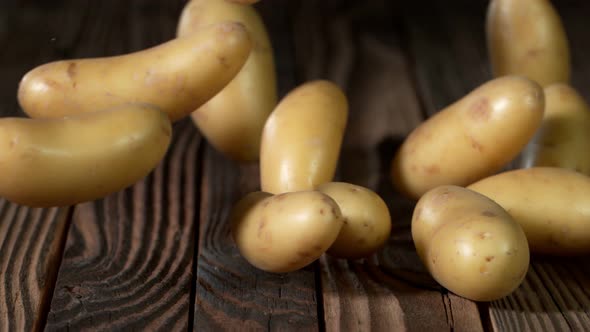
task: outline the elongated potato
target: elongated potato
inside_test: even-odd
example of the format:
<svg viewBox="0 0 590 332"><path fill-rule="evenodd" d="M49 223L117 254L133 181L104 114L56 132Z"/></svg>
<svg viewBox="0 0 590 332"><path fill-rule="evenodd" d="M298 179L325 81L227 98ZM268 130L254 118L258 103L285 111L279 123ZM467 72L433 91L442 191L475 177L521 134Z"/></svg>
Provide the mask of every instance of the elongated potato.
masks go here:
<svg viewBox="0 0 590 332"><path fill-rule="evenodd" d="M220 92L198 109L191 114L193 120L207 140L217 149L234 160L241 161L250 161L257 160L259 156L261 135L265 121L277 103L277 94L275 70L272 47L264 25L260 17L254 9L250 6L223 0L192 0L185 7L180 18L177 35L184 36L194 33L209 24L227 21L234 21L242 23L248 31L253 43L252 51L247 61L235 78Z"/></svg>
<svg viewBox="0 0 590 332"><path fill-rule="evenodd" d="M128 106L117 109L80 114L69 117L49 119L0 118L0 196L20 204L37 207L64 206L100 198L129 186L146 176L163 158L171 139L171 126L167 115L159 110L145 106Z"/></svg>
<svg viewBox="0 0 590 332"><path fill-rule="evenodd" d="M391 219L388 207L380 196L368 189L360 186L341 182L331 182L318 186L317 190L329 196L334 199L340 208L344 221L342 228L334 244L329 248L328 253L333 256L341 258L354 259L368 256L372 254L382 247L388 239L391 231Z"/></svg>
<svg viewBox="0 0 590 332"><path fill-rule="evenodd" d="M419 257L437 282L458 295L477 301L492 301L508 295L520 285L528 270L530 255L526 237L522 229L504 209L488 198L471 190L454 186L441 186L430 191L421 198L416 206L412 220L412 235Z"/></svg>
<svg viewBox="0 0 590 332"><path fill-rule="evenodd" d="M347 120L348 106L346 98L342 91L333 83L326 81L313 81L300 86L288 94L279 104L268 119L263 130L263 135L261 145L261 186L263 191L275 194L286 192L315 189L320 184L332 181L337 164L344 132Z"/></svg>
<svg viewBox="0 0 590 332"><path fill-rule="evenodd" d="M577 172L559 168L541 167L522 169L501 173L479 181L468 187L473 190L488 196L502 206L521 225L525 232L532 252L557 255L567 255L586 254L590 253L590 178Z"/></svg>
<svg viewBox="0 0 590 332"><path fill-rule="evenodd" d="M590 128L590 107L582 97L569 85L561 83L548 86L545 90L546 104L544 118L540 129L523 154L523 167L539 166L558 167L575 170L590 176Z"/></svg>
<svg viewBox="0 0 590 332"><path fill-rule="evenodd" d="M449 106L426 121L413 131L399 149L392 163L392 176L395 186L406 195L416 199L429 190L441 185L455 185L464 186L494 173L518 155L533 136L542 121L544 106L544 94L539 85L525 78L510 76L496 79L482 85L457 102Z"/></svg>
<svg viewBox="0 0 590 332"><path fill-rule="evenodd" d="M240 23L222 23L205 28L194 34L183 38L179 38L149 49L125 55L100 58L58 61L39 66L26 74L21 80L18 92L18 99L22 108L29 116L42 118L57 117L99 110L136 102L152 104L167 112L171 120L175 121L185 117L216 94L235 77L247 59L251 48L251 42L245 29Z"/></svg>
<svg viewBox="0 0 590 332"><path fill-rule="evenodd" d="M342 214L336 202L328 196L316 191L301 191L268 197L268 193L255 192L245 196L235 207L230 217L233 238L240 252L246 260L254 266L265 271L280 273L293 271L301 268L311 263L320 257L334 242L343 224Z"/></svg>
<svg viewBox="0 0 590 332"><path fill-rule="evenodd" d="M486 28L489 54L492 65L493 72L496 77L508 75L520 75L525 76L537 82L543 86L559 82L568 82L571 74L570 63L570 55L567 37L560 18L549 0L492 0L488 8L487 23Z"/></svg>

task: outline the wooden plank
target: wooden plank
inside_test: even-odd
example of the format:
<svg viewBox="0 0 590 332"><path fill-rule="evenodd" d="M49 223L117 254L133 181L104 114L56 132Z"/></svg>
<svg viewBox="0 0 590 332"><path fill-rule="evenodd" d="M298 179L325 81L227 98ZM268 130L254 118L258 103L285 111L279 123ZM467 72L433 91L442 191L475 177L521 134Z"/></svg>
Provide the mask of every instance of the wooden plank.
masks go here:
<svg viewBox="0 0 590 332"><path fill-rule="evenodd" d="M185 330L189 327L191 278L197 208L199 175L198 155L200 137L189 119L174 126L173 142L164 161L144 180L132 187L101 200L76 206L66 247L47 321L47 330L74 329L154 329ZM121 54L146 48L173 38L178 17L185 1L170 1L138 0L123 2L112 0L97 1L70 1L60 4L65 16L53 41L56 58L93 57Z"/></svg>
<svg viewBox="0 0 590 332"><path fill-rule="evenodd" d="M381 252L366 260L348 261L324 256L320 261L326 329L330 331L349 330L447 330L452 329L477 331L483 329L475 303L450 295L444 294L424 269L415 252L410 235L410 221L414 203L401 197L394 192L389 177L389 168L392 156L400 142L422 119L420 105L413 83L413 73L404 47L403 30L398 24L401 20L399 6L389 1L352 2L330 1L306 1L297 13L296 48L299 69L306 79L325 78L333 80L346 90L351 106L348 126L340 162L340 180L357 184L376 190L388 204L392 215L393 229L391 238Z"/></svg>
<svg viewBox="0 0 590 332"><path fill-rule="evenodd" d="M152 174L134 186L104 199L76 206L48 318L47 327L49 331L66 329L113 330L186 330L189 325L190 292L192 277L195 229L198 216L198 191L199 175L198 152L201 139L192 123L188 119L175 125L173 143L165 159Z"/></svg>
<svg viewBox="0 0 590 332"><path fill-rule="evenodd" d="M45 313L52 295L53 287L63 248L67 226L67 209L32 209L16 205L1 199L0 205L0 331L38 331L42 329L45 322Z"/></svg>
<svg viewBox="0 0 590 332"><path fill-rule="evenodd" d="M39 331L44 327L46 316L53 291L67 233L69 208L33 209L11 203L1 198L0 203L0 331ZM15 0L7 0L0 3L0 46L4 50L0 54L0 71L2 75L0 82L0 116L23 116L16 102L16 92L19 80L25 72L40 62L54 60L56 52L50 41L52 33L58 31L55 22L63 22L67 15L57 3L41 8L36 4Z"/></svg>
<svg viewBox="0 0 590 332"><path fill-rule="evenodd" d="M318 319L315 274L313 266L288 274L274 274L261 271L251 266L241 257L230 236L228 218L231 208L236 201L249 192L259 190L259 163L243 164L239 165L228 160L210 148L206 152L202 190L200 238L198 256L194 326L196 331L223 330L271 330L275 331L298 330L319 330ZM275 54L280 95L284 95L295 85L289 19L290 6L288 1L263 1L257 6L269 30Z"/></svg>
<svg viewBox="0 0 590 332"><path fill-rule="evenodd" d="M406 5L405 14L412 52L416 60L416 74L420 93L428 114L432 114L460 97L491 77L486 50L484 27L487 1L458 1L451 3L438 0L431 2L431 11L438 14L427 14L416 5ZM587 276L587 257L578 258L568 263L558 260L545 261L533 256L530 270L521 287L513 294L503 299L487 304L480 305L485 326L498 331L533 331L586 330L590 329L588 317L590 310L588 299L590 280ZM590 72L590 64L587 60L588 49L587 22L582 13L590 13L590 5L585 1L571 0L554 2L563 19L571 42L574 67L573 74L573 83L586 97L590 96L585 88L590 82L586 73Z"/></svg>

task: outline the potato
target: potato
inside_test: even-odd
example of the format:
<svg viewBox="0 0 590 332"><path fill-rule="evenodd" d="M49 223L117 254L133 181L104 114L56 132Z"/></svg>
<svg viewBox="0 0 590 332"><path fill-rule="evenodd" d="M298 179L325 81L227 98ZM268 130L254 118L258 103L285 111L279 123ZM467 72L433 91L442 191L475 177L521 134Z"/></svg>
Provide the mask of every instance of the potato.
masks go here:
<svg viewBox="0 0 590 332"><path fill-rule="evenodd" d="M247 61L235 78L217 95L191 114L193 120L202 133L213 146L227 156L238 161L253 161L259 159L260 143L263 127L267 118L277 103L277 94L275 70L272 47L264 25L260 17L252 7L228 1L212 0L192 0L185 7L181 15L178 27L178 36L185 36L196 32L209 24L227 21L235 21L244 24L253 42L253 48Z"/></svg>
<svg viewBox="0 0 590 332"><path fill-rule="evenodd" d="M229 1L242 4L253 4L258 2L261 0L227 0L225 1Z"/></svg>
<svg viewBox="0 0 590 332"><path fill-rule="evenodd" d="M411 232L419 257L437 282L454 293L475 301L492 301L508 295L520 285L528 270L530 255L526 237L522 229L505 210L487 197L467 189L455 186L440 186L426 193L417 204L412 217Z"/></svg>
<svg viewBox="0 0 590 332"><path fill-rule="evenodd" d="M416 199L429 190L441 185L453 185L464 186L496 172L518 155L533 136L539 126L543 116L544 106L543 90L536 83L521 77L510 76L496 79L484 84L453 104L449 106L423 123L412 132L397 152L392 163L392 176L394 184L398 189L410 197Z"/></svg>
<svg viewBox="0 0 590 332"><path fill-rule="evenodd" d="M167 112L173 122L188 115L220 91L239 71L248 57L251 47L250 39L243 25L236 23L222 23L205 28L190 36L179 38L149 49L125 55L111 57L57 61L40 66L27 73L21 80L18 92L18 100L22 108L30 117L49 118L105 109L136 102L152 104Z"/></svg>
<svg viewBox="0 0 590 332"><path fill-rule="evenodd" d="M348 115L348 105L346 97L342 91L333 83L319 80L306 83L289 93L279 104L269 117L264 127L262 136L260 161L262 190L275 194L295 191L312 190L321 184L332 181L337 164Z"/></svg>
<svg viewBox="0 0 590 332"><path fill-rule="evenodd" d="M246 196L235 206L230 217L231 221L232 236L240 252L249 263L258 268L266 271L280 273L293 271L301 268L311 263L320 257L335 241L343 224L342 214L336 202L328 196L316 191L302 191L270 196L266 193L255 192Z"/></svg>
<svg viewBox="0 0 590 332"><path fill-rule="evenodd" d="M559 16L551 4L549 0L492 0L488 8L486 28L489 55L492 65L493 73L496 77L508 75L520 75L528 77L543 86L559 82L568 82L571 74L570 61L570 55L567 37Z"/></svg>
<svg viewBox="0 0 590 332"><path fill-rule="evenodd" d="M391 219L388 208L384 201L374 192L366 188L353 184L338 182L331 182L319 186L317 190L329 196L335 200L341 211L344 221L342 228L334 244L328 249L328 253L333 256L341 258L352 259L364 257L371 255L383 246L389 237L391 230Z"/></svg>
<svg viewBox="0 0 590 332"><path fill-rule="evenodd" d="M484 179L468 187L473 190L481 193L491 198L504 208L523 228L528 240L532 252L556 255L567 255L586 254L590 253L590 178L579 173L565 169L545 167L536 167L506 172Z"/></svg>
<svg viewBox="0 0 590 332"><path fill-rule="evenodd" d="M105 111L90 112L62 118L42 119L10 118L0 118L0 195L15 203L37 207L65 206L100 198L129 186L146 176L162 159L169 145L171 138L171 126L167 115L159 110L145 106L128 106Z"/></svg>
<svg viewBox="0 0 590 332"><path fill-rule="evenodd" d="M523 154L523 167L538 166L560 167L574 170L590 176L590 156L589 152L590 142L590 107L578 93L569 85L561 83L548 86L545 90L546 104L544 118L540 129L534 139Z"/></svg>

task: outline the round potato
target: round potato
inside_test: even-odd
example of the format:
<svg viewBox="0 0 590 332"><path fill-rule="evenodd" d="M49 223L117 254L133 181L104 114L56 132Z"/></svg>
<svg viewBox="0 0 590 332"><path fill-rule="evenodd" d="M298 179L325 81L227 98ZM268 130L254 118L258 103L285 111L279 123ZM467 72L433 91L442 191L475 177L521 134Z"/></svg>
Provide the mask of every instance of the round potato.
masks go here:
<svg viewBox="0 0 590 332"><path fill-rule="evenodd" d="M147 103L157 106L167 113L173 122L188 115L216 94L233 79L245 62L250 52L251 44L247 31L242 24L229 22L210 26L184 38L179 38L149 49L125 55L101 58L57 61L40 66L27 73L21 80L18 92L18 100L22 108L30 117L46 118L63 116L111 108L129 103Z"/></svg>
<svg viewBox="0 0 590 332"><path fill-rule="evenodd" d="M397 152L392 163L392 177L394 185L402 192L416 200L427 191L441 185L453 185L464 186L499 171L503 166L515 158L531 139L541 123L544 109L544 93L539 85L527 79L513 76L507 76L486 83L438 113L417 127L408 137Z"/></svg>
<svg viewBox="0 0 590 332"><path fill-rule="evenodd" d="M534 139L525 150L522 157L524 167L538 166L559 167L575 170L590 176L590 154L588 153L590 145L590 107L582 97L569 85L562 83L558 83L545 88L546 105L544 118L540 129Z"/></svg>
<svg viewBox="0 0 590 332"><path fill-rule="evenodd" d="M301 268L311 263L317 259L333 244L343 224L342 214L336 202L328 196L316 191L301 191L268 197L269 194L256 192L248 195L239 202L234 209L231 216L232 236L240 252L249 263L258 268L266 271L280 273L293 271Z"/></svg>
<svg viewBox="0 0 590 332"><path fill-rule="evenodd" d="M522 229L505 210L485 196L464 188L453 186L440 186L426 193L419 201L414 211L411 227L412 235L419 257L437 282L457 295L476 301L492 301L508 295L520 285L528 270L530 255L526 237Z"/></svg>
<svg viewBox="0 0 590 332"><path fill-rule="evenodd" d="M253 7L229 1L211 0L192 0L185 7L180 18L177 35L184 36L194 33L210 24L228 21L240 22L246 27L253 43L253 47L248 59L236 77L219 93L191 114L193 120L210 144L227 156L237 161L253 161L259 159L260 144L263 126L267 118L277 103L277 98L276 78L272 47L263 22Z"/></svg>
<svg viewBox="0 0 590 332"><path fill-rule="evenodd" d="M328 253L333 256L340 258L353 259L364 257L371 255L383 246L389 237L391 230L391 217L387 206L380 196L368 189L360 186L347 183L337 182L331 182L319 186L317 190L329 196L334 199L340 208L344 221L342 228L334 244L328 249Z"/></svg>
<svg viewBox="0 0 590 332"><path fill-rule="evenodd" d="M65 206L100 198L129 186L146 176L163 158L171 139L171 126L167 115L159 110L145 106L126 106L118 109L80 114L57 119L0 118L0 196L19 204L37 207Z"/></svg>
<svg viewBox="0 0 590 332"><path fill-rule="evenodd" d="M569 82L571 72L569 48L566 34L559 16L551 4L549 0L493 0L489 3L486 28L488 44L488 49L494 75L498 77L508 75L521 75L529 78L544 86L559 82Z"/></svg>
<svg viewBox="0 0 590 332"><path fill-rule="evenodd" d="M347 120L348 110L347 100L343 92L333 83L326 81L313 81L296 88L285 97L271 114L264 127L261 145L261 156L260 161L262 190L275 194L295 191L312 190L321 184L332 181L336 168Z"/></svg>
<svg viewBox="0 0 590 332"><path fill-rule="evenodd" d="M573 255L590 253L590 178L574 171L559 168L543 167L522 169L501 173L482 180L469 186L473 190L481 193L491 198L504 208L521 225L525 232L532 252L555 255Z"/></svg>

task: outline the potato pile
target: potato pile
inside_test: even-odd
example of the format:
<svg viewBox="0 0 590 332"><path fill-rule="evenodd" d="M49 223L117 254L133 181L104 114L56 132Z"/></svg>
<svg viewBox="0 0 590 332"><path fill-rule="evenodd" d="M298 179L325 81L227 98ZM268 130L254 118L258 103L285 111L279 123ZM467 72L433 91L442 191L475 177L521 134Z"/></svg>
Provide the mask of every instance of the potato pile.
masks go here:
<svg viewBox="0 0 590 332"><path fill-rule="evenodd" d="M590 112L590 107L568 83L571 74L568 42L560 18L548 0L492 0L489 5L486 26L489 54L495 78L481 86L418 126L408 137L397 152L392 162L391 171L393 185L408 197L418 200L412 219L412 236L419 256L428 270L439 283L456 294L478 301L491 301L510 294L524 280L529 264L529 252L554 255L590 254ZM523 169L500 171L520 155Z"/></svg>
<svg viewBox="0 0 590 332"><path fill-rule="evenodd" d="M257 0L192 0L185 6L178 23L177 38L150 49L120 56L51 62L33 69L21 79L17 101L30 119L0 119L0 163L4 175L0 179L0 196L28 206L63 206L96 199L122 189L144 178L163 158L170 143L171 123L189 116L210 144L229 158L239 162L260 160L261 191L248 194L233 207L230 219L232 236L244 259L261 270L282 273L304 268L325 253L351 260L368 256L380 249L391 235L391 218L387 205L374 191L357 185L333 181L348 117L348 98L333 82L320 80L303 83L278 101L272 46L264 24L251 4ZM418 201L412 217L412 236L419 256L433 277L442 285L460 296L479 301L490 301L508 295L518 287L527 274L531 252L569 255L590 253L590 107L568 82L571 73L568 42L559 17L548 0L491 0L486 25L489 51L494 77L417 127L400 147L391 163L392 184L402 193ZM496 174L521 154L524 168Z"/></svg>

